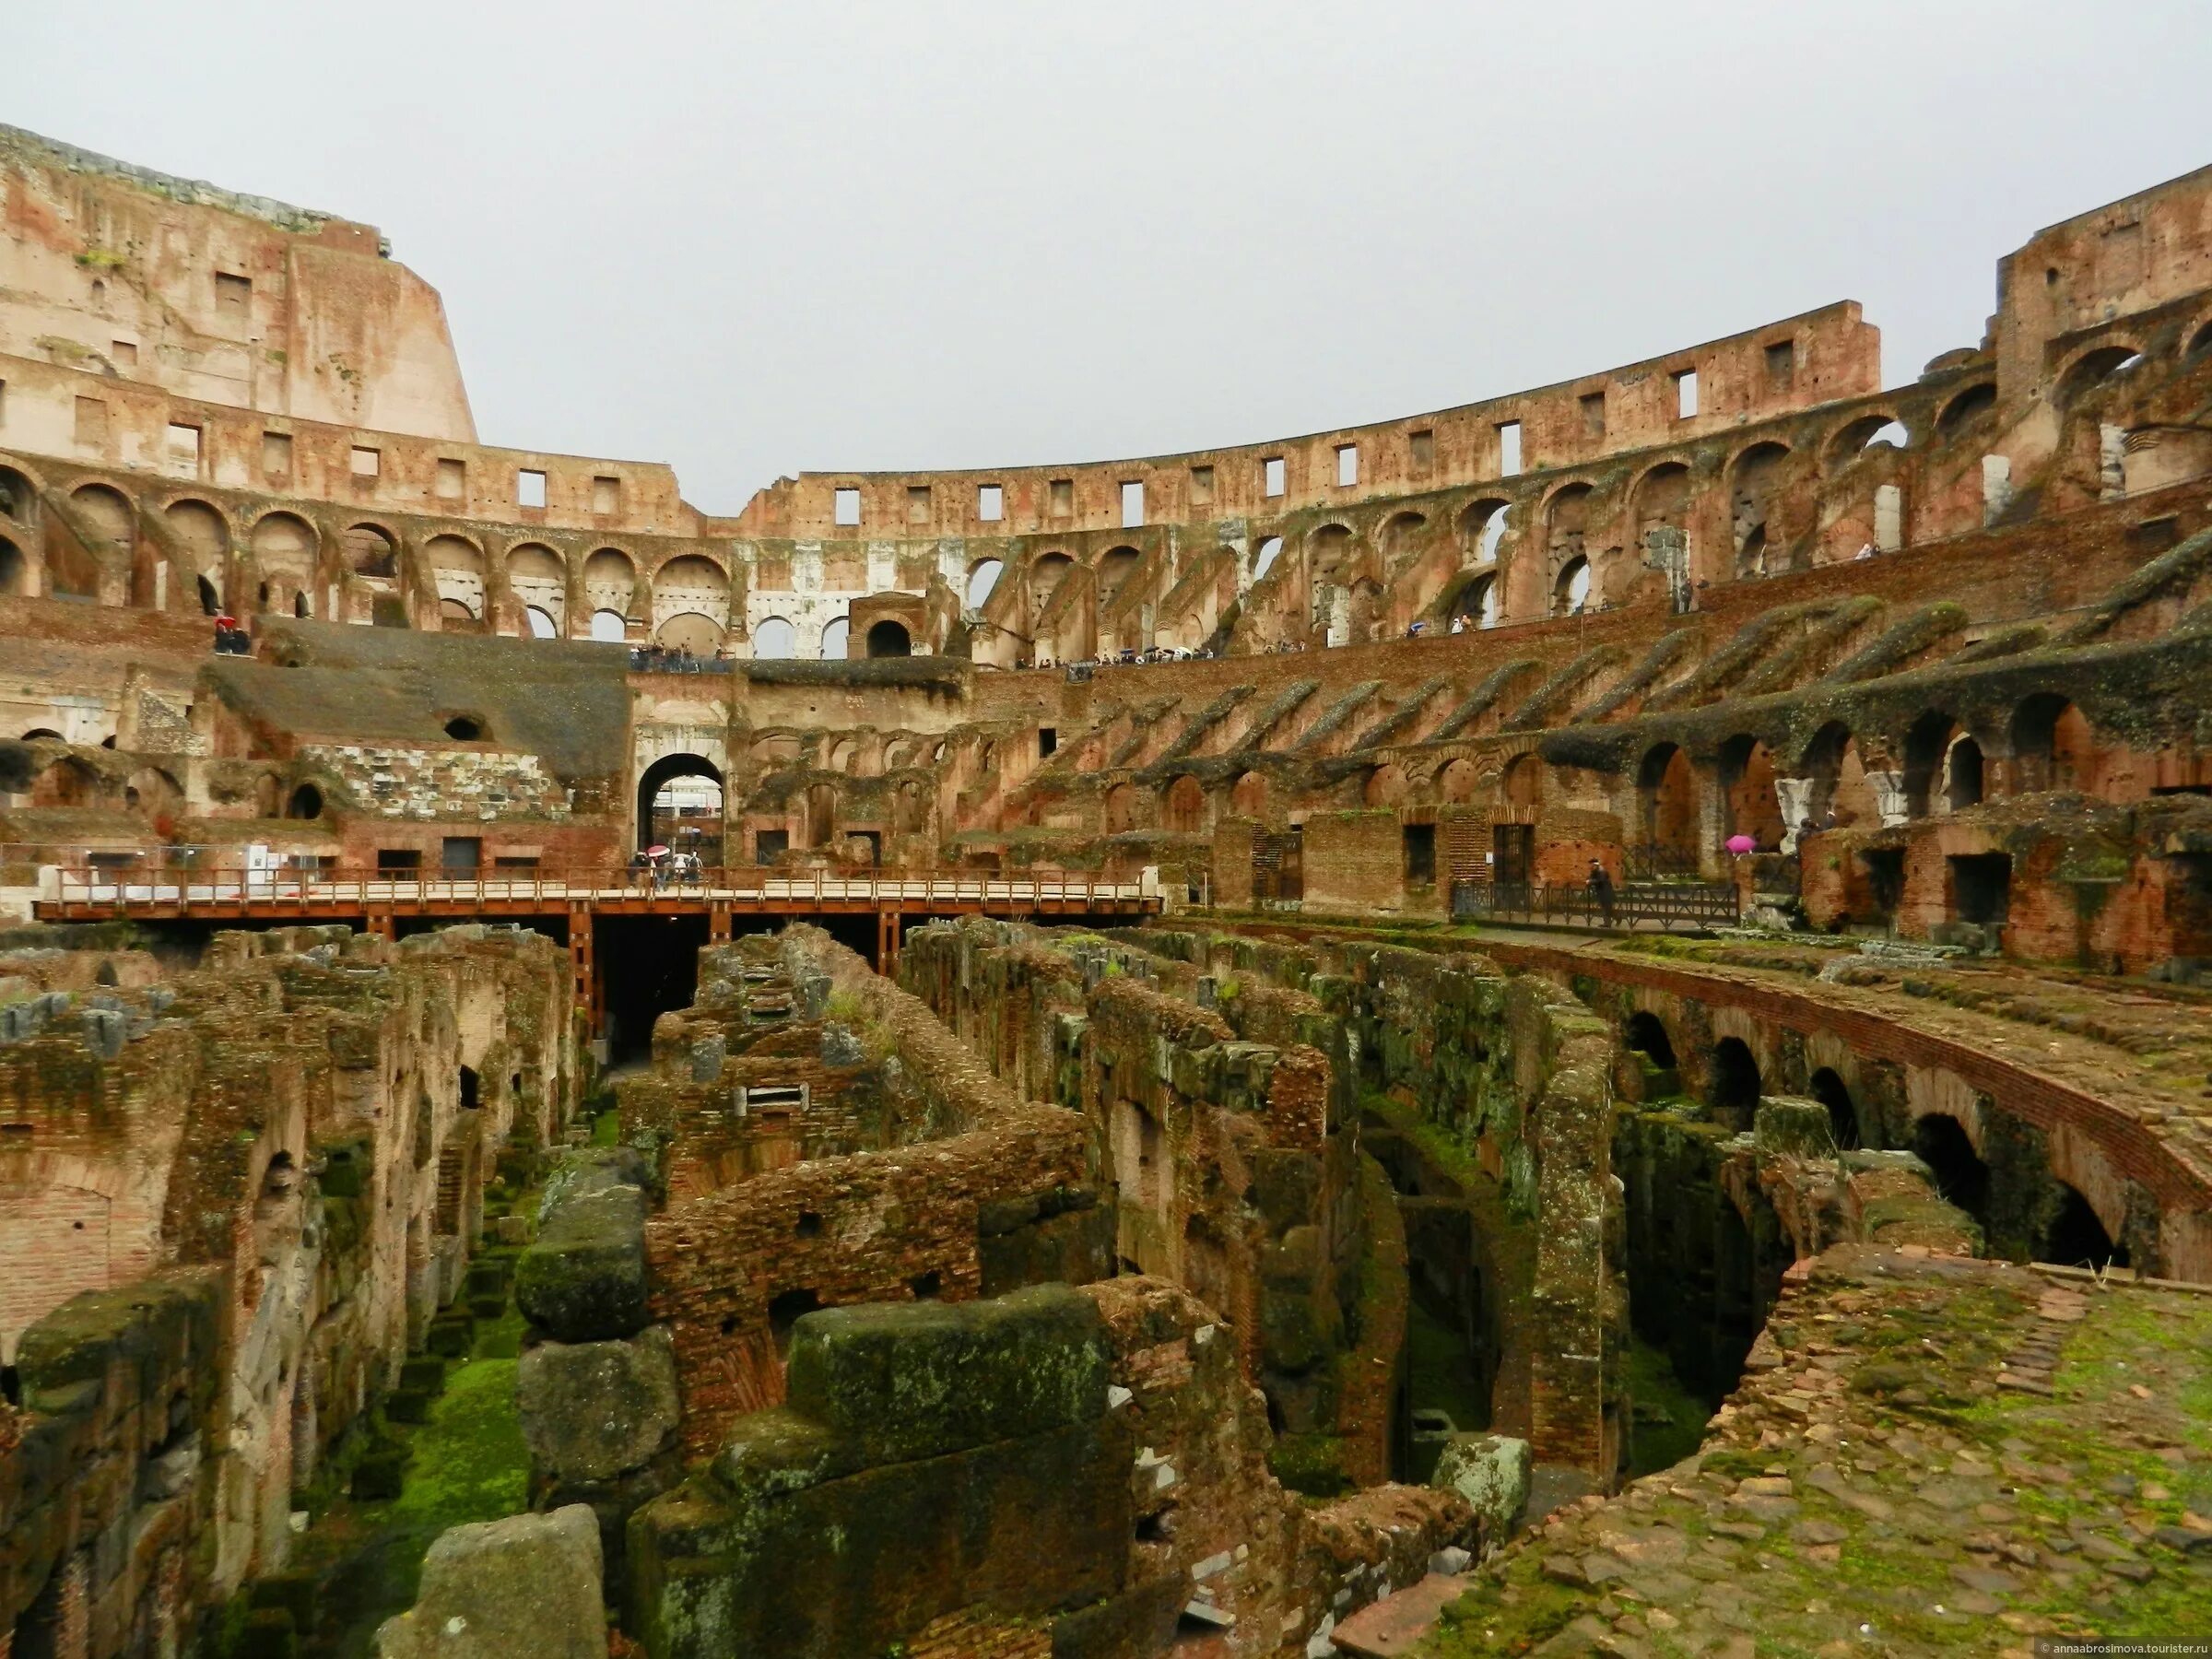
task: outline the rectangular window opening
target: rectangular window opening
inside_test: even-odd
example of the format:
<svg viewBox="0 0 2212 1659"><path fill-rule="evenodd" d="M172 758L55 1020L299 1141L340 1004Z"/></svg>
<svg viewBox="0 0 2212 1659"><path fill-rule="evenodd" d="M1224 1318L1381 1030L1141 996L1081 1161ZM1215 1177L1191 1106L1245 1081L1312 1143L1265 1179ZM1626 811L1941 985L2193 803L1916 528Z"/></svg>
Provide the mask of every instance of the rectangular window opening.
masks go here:
<svg viewBox="0 0 2212 1659"><path fill-rule="evenodd" d="M541 470L517 469L516 503L523 508L542 509L547 505L547 474Z"/></svg>
<svg viewBox="0 0 2212 1659"><path fill-rule="evenodd" d="M111 359L117 368L135 367L138 360L138 347L135 342L118 339L112 341Z"/></svg>
<svg viewBox="0 0 2212 1659"><path fill-rule="evenodd" d="M1676 371L1672 377L1676 394L1676 418L1691 418L1699 414L1699 382L1698 371L1694 370Z"/></svg>
<svg viewBox="0 0 2212 1659"><path fill-rule="evenodd" d="M375 478L381 474L381 453L376 448L356 445L351 447L349 456L349 471L354 477Z"/></svg>
<svg viewBox="0 0 2212 1659"><path fill-rule="evenodd" d="M1412 471L1418 476L1426 476L1433 470L1435 459L1435 435L1433 429L1424 429L1409 433L1409 455Z"/></svg>
<svg viewBox="0 0 2212 1659"><path fill-rule="evenodd" d="M440 500L462 500L465 494L465 465L462 460L453 458L440 458L435 465L434 492Z"/></svg>
<svg viewBox="0 0 2212 1659"><path fill-rule="evenodd" d="M1604 438L1606 431L1606 398L1604 391L1584 394L1579 399L1584 435L1593 438Z"/></svg>
<svg viewBox="0 0 2212 1659"><path fill-rule="evenodd" d="M839 525L856 526L861 523L861 492L857 487L840 487L833 490L833 523Z"/></svg>
<svg viewBox="0 0 2212 1659"><path fill-rule="evenodd" d="M1122 527L1135 527L1142 525L1146 521L1145 486L1142 481L1124 481L1120 488Z"/></svg>
<svg viewBox="0 0 2212 1659"><path fill-rule="evenodd" d="M108 409L104 401L97 398L79 396L75 399L75 421L74 433L76 443L104 447L108 438Z"/></svg>
<svg viewBox="0 0 2212 1659"><path fill-rule="evenodd" d="M927 485L909 486L906 492L906 518L909 524L924 525L930 522L932 512L931 488Z"/></svg>
<svg viewBox="0 0 2212 1659"><path fill-rule="evenodd" d="M1282 497L1286 493L1287 477L1287 465L1284 457L1269 457L1263 461L1263 479L1264 496L1271 499Z"/></svg>
<svg viewBox="0 0 2212 1659"><path fill-rule="evenodd" d="M1197 465L1190 469L1190 498L1193 504L1198 506L1209 505L1214 501L1215 488L1215 468L1210 465Z"/></svg>
<svg viewBox="0 0 2212 1659"><path fill-rule="evenodd" d="M441 840L441 867L449 872L474 872L482 865L482 840L477 837L446 837Z"/></svg>
<svg viewBox="0 0 2212 1659"><path fill-rule="evenodd" d="M1073 480L1064 478L1051 481L1049 487L1050 510L1053 516L1060 518L1072 517L1074 511Z"/></svg>
<svg viewBox="0 0 2212 1659"><path fill-rule="evenodd" d="M262 441L262 469L265 475L277 477L288 477L292 464L292 438L288 433L265 432Z"/></svg>
<svg viewBox="0 0 2212 1659"><path fill-rule="evenodd" d="M1788 390L1794 383L1795 362L1795 346L1793 339L1767 344L1764 349L1765 369L1769 385L1775 390Z"/></svg>
<svg viewBox="0 0 2212 1659"><path fill-rule="evenodd" d="M400 849L384 848L377 850L376 866L379 872L411 871L420 869L422 854L419 849Z"/></svg>
<svg viewBox="0 0 2212 1659"><path fill-rule="evenodd" d="M166 448L171 464L197 470L202 455L202 429L196 425L171 422L167 427Z"/></svg>
<svg viewBox="0 0 2212 1659"><path fill-rule="evenodd" d="M618 515L621 510L621 478L614 476L597 476L593 480L592 510L594 515L603 517Z"/></svg>
<svg viewBox="0 0 2212 1659"><path fill-rule="evenodd" d="M218 272L214 276L218 312L227 316L243 318L251 308L252 281L246 276Z"/></svg>
<svg viewBox="0 0 2212 1659"><path fill-rule="evenodd" d="M1040 727L1038 737L1038 747L1040 758L1049 757L1056 751L1057 742L1056 727Z"/></svg>
<svg viewBox="0 0 2212 1659"><path fill-rule="evenodd" d="M1517 475L1522 469L1522 423L1517 420L1499 423L1496 428L1499 449L1499 477Z"/></svg>
<svg viewBox="0 0 2212 1659"><path fill-rule="evenodd" d="M1357 444L1343 444L1335 447L1336 485L1341 488L1356 485L1359 480L1359 450Z"/></svg>
<svg viewBox="0 0 2212 1659"><path fill-rule="evenodd" d="M755 862L759 865L771 865L789 850L790 838L789 831L784 830L759 830L755 834Z"/></svg>
<svg viewBox="0 0 2212 1659"><path fill-rule="evenodd" d="M1004 516L1004 491L1002 486L994 484L979 485L977 496L977 517L981 523L1000 523Z"/></svg>
<svg viewBox="0 0 2212 1659"><path fill-rule="evenodd" d="M1435 879L1436 830L1434 824L1409 824L1402 827L1402 840L1404 857L1404 879L1407 885L1431 885Z"/></svg>

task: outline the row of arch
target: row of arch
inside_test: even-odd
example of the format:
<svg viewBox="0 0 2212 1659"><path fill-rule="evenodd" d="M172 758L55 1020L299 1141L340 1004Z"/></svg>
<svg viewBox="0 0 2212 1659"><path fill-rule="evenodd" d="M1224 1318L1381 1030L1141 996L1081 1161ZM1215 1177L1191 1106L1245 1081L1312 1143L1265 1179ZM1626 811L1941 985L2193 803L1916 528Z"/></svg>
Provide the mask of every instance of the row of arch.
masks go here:
<svg viewBox="0 0 2212 1659"><path fill-rule="evenodd" d="M1987 1229L1992 1217L1993 1169L1967 1124L1947 1111L1929 1110L1914 1113L1908 1143L1898 1149L1912 1151L1927 1167L1939 1195ZM2120 1240L2124 1218L2100 1216L2084 1193L2053 1171L2049 1178L2060 1190L2060 1202L2046 1217L2032 1253L2038 1260L2094 1267L2128 1265L2128 1251ZM1717 1122L1740 1133L1751 1127L1759 1101L1769 1091L1759 1056L1738 1035L1721 1035L1700 1055L1700 1101ZM1806 1093L1826 1109L1832 1141L1840 1151L1884 1147L1881 1116L1855 1097L1851 1085L1834 1065L1815 1065L1806 1077ZM1682 1056L1663 1018L1647 1008L1628 1015L1619 1030L1622 1047L1647 1061L1665 1088L1683 1082Z"/></svg>

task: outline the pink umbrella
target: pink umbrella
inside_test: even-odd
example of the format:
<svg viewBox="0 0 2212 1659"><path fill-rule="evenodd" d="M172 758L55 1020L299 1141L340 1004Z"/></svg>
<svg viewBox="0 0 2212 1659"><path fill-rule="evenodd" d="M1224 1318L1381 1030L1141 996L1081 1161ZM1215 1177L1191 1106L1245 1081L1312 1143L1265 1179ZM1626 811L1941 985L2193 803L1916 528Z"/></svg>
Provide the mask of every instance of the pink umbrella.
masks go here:
<svg viewBox="0 0 2212 1659"><path fill-rule="evenodd" d="M1747 854L1756 852L1757 844L1755 839L1746 834L1739 833L1729 838L1724 844L1727 851L1734 854Z"/></svg>
<svg viewBox="0 0 2212 1659"><path fill-rule="evenodd" d="M649 858L655 858L665 856L670 851L666 845L656 844L649 847L644 851Z"/></svg>

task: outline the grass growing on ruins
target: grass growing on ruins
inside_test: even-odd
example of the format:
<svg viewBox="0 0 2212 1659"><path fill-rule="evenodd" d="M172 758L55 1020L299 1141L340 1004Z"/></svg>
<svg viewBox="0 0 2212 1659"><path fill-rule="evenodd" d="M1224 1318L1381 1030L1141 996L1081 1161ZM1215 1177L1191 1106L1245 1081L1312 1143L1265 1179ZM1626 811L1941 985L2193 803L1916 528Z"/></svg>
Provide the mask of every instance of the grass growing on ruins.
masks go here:
<svg viewBox="0 0 2212 1659"><path fill-rule="evenodd" d="M320 1638L302 1643L302 1653L339 1659L370 1659L378 1625L414 1604L423 1558L430 1544L449 1526L500 1518L527 1509L527 1455L513 1391L524 1323L512 1302L499 1322L478 1324L470 1355L451 1365L444 1386L420 1426L384 1424L382 1436L406 1443L412 1453L399 1497L384 1502L332 1496L296 1556L293 1570L320 1577Z"/></svg>

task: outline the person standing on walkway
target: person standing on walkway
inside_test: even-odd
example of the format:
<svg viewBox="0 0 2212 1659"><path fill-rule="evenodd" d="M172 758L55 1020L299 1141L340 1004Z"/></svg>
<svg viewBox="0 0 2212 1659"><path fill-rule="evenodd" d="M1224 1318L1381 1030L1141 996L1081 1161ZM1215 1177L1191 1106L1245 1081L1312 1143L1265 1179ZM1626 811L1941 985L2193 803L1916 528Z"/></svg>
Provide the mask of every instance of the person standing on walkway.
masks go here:
<svg viewBox="0 0 2212 1659"><path fill-rule="evenodd" d="M1615 889L1612 878L1600 860L1594 858L1590 861L1590 872L1587 884L1590 893L1601 910L1604 926L1611 927L1614 924L1614 904Z"/></svg>

